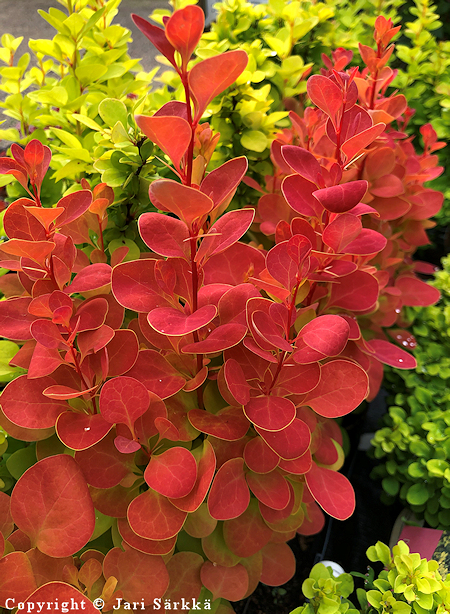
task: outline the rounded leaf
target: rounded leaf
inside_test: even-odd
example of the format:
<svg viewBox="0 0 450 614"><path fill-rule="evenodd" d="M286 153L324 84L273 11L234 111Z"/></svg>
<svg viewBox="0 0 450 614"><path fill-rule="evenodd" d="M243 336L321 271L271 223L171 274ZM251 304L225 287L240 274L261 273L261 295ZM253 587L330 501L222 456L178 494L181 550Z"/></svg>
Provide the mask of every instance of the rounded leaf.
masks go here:
<svg viewBox="0 0 450 614"><path fill-rule="evenodd" d="M197 476L197 465L194 457L190 451L182 447L172 447L161 454L152 456L144 474L145 481L155 491L164 496L175 499L184 497L190 493L194 486Z"/></svg>
<svg viewBox="0 0 450 614"><path fill-rule="evenodd" d="M89 540L94 530L95 522L94 507L83 474L74 459L68 455L56 455L43 459L26 471L16 484L11 497L11 512L15 523L30 539L32 544L45 554L58 558L70 556L82 548Z"/></svg>

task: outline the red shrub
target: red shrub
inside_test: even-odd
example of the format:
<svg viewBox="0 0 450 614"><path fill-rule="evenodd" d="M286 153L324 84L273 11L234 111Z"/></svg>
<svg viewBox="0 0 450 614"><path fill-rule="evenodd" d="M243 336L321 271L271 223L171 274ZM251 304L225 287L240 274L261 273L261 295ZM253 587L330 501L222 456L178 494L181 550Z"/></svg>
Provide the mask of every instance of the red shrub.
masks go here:
<svg viewBox="0 0 450 614"><path fill-rule="evenodd" d="M354 509L354 493L347 479L336 471L343 465L342 437L333 418L352 412L368 395L370 369L378 376L377 359L412 368L415 359L383 338L364 341L357 319L376 313L381 288L387 288L389 273L374 266L375 257L390 267L399 264L381 231L385 222L364 229L359 218L375 215L367 194L372 147L363 172L344 168L386 131L384 123L372 126L371 113L356 105L358 74L311 77L309 93L323 111L309 110L303 120L294 117L298 137L310 150L275 143L273 153L284 174L283 191L293 211L276 192L263 196L258 211L264 233L276 235L276 244L267 253L240 241L254 220L253 209L224 213L247 169L245 157L232 160L206 175L205 170L218 138L199 120L213 97L231 85L247 64L245 53L237 50L205 60L186 70L203 28L203 13L194 5L173 13L163 30L136 16L135 22L181 75L187 102L170 102L152 117L137 117L139 126L169 157L179 181L159 180L150 185L150 200L162 213L144 213L139 220L140 235L150 250L137 261L125 262L127 248L116 249L107 265L102 243L88 258L76 245L90 244L89 229L101 234L113 196L107 185L90 189L87 183L49 209L40 207L40 187L50 159L49 149L32 140L24 151L13 145L13 159L0 159L0 172L13 174L31 196L11 204L4 217L8 241L1 246L1 265L14 271L1 279L1 289L10 297L0 304L0 335L24 343L13 362L29 371L9 384L1 397L3 426L13 437L36 444L37 462L18 480L11 497L0 495L2 530L9 552L0 561L0 604L13 597L18 601L44 596L67 599L80 590L90 599L102 598L109 612L119 598L151 605L154 599L198 598L203 585L216 598L238 600L253 592L259 580L271 585L283 584L293 575L295 562L286 542L298 532L307 535L320 531L325 520L321 508L338 519L346 519ZM106 554L84 548L90 538L112 523L115 547ZM397 292L411 292L410 270L397 278ZM382 186L403 183L395 164Z"/></svg>

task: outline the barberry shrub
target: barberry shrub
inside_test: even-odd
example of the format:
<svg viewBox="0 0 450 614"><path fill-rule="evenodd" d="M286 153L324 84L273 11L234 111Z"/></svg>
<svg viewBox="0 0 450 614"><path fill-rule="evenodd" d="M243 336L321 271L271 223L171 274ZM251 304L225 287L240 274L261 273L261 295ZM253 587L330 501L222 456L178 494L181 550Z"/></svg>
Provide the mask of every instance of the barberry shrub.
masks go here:
<svg viewBox="0 0 450 614"><path fill-rule="evenodd" d="M384 276L370 261L387 247L387 240L378 230L362 227L360 217L373 215L374 208L364 202L368 179L343 177L346 167L379 137L386 125L367 126L356 137L350 132L364 120L359 110L349 128L346 121L356 102L354 75L319 76L311 80L312 96L331 112L330 133L343 153L336 163L290 145L278 156L285 168L296 171L283 186L296 195L295 215L273 227L278 243L267 252L241 240L255 219L253 208L225 212L248 167L245 157L233 159L207 174L207 166L219 137L201 119L213 98L233 83L246 67L247 55L239 49L205 59L189 69L189 61L204 28L203 13L196 5L175 11L160 28L135 15L135 22L180 75L187 100L166 103L155 115L135 118L143 133L163 151L176 179L159 179L150 185L150 199L159 212L144 213L139 220L140 235L150 251L128 261L128 246L119 246L105 263L101 243L87 256L80 247L90 243L90 230L102 235L113 191L103 183L91 189L87 181L51 208L41 207L41 185L50 161L51 150L34 140L0 161L0 172L13 175L29 194L8 207L3 221L8 240L1 247L1 265L11 271L0 280L7 300L0 302L0 335L22 344L12 363L28 371L7 385L1 397L1 426L13 437L29 443L35 457L9 495L0 494L3 556L0 560L0 604L13 597L18 601L79 597L104 600L103 611L111 611L117 600L142 601L151 612L153 599L210 596L226 613L229 603L249 595L261 581L273 587L284 583L294 574L295 560L286 542L298 533L309 536L323 528L324 511L341 520L351 516L355 502L351 484L338 471L343 461L341 433L333 418L352 412L378 385L377 378L368 376L385 356L406 368L416 365L413 356L383 339L364 340L356 317L376 311ZM90 542L105 534L98 549Z"/></svg>
<svg viewBox="0 0 450 614"><path fill-rule="evenodd" d="M322 303L319 308L352 310L364 334L354 339L345 351L371 374L370 400L378 390L383 374L382 363L399 368L412 367L412 361L397 353L389 342L391 337L401 346L413 349L416 341L405 328L408 323L405 307L431 305L439 299L439 291L419 278L417 274L432 274L435 267L423 262L413 261L412 256L418 247L429 243L426 230L436 224L428 219L440 211L444 194L423 185L442 174L435 151L443 147L430 124L423 126L421 132L424 143L424 153L417 154L406 130L411 113L403 94L386 92L396 74L387 64L395 46L389 43L399 29L381 16L375 22L376 50L360 44L360 52L366 66L362 71L356 68L343 72L353 53L339 48L330 58L323 56L326 68L308 80L308 95L314 106L306 108L303 118L291 111L292 129L283 131L272 145L272 156L275 166L274 175L266 177L265 188L246 178L248 184L263 192L258 204L257 217L260 232L278 242L287 238L299 215L328 274L330 289L326 292L316 275L311 280Z"/></svg>

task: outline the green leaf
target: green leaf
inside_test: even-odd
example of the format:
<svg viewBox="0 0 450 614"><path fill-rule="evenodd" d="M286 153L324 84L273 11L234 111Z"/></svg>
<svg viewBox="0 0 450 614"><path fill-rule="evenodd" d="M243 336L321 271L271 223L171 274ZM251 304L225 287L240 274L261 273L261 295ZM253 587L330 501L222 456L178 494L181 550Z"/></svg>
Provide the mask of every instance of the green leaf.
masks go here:
<svg viewBox="0 0 450 614"><path fill-rule="evenodd" d="M35 449L35 445L30 445L30 446L20 449L13 453L6 462L6 466L11 475L17 480L21 477L23 473L37 462L37 459Z"/></svg>
<svg viewBox="0 0 450 614"><path fill-rule="evenodd" d="M263 132L255 130L244 131L241 137L241 143L243 147L249 150L254 151L261 153L268 147L268 138Z"/></svg>
<svg viewBox="0 0 450 614"><path fill-rule="evenodd" d="M431 476L436 477L443 477L446 469L450 469L450 465L446 461L437 459L432 459L427 461L426 465L429 472Z"/></svg>
<svg viewBox="0 0 450 614"><path fill-rule="evenodd" d="M382 480L382 486L385 491L390 495L392 496L396 496L398 494L400 486L398 480L392 477L387 477Z"/></svg>
<svg viewBox="0 0 450 614"><path fill-rule="evenodd" d="M124 103L119 100L111 98L105 98L100 104L98 108L99 115L107 126L111 127L115 126L118 121L126 128L127 124L128 111Z"/></svg>
<svg viewBox="0 0 450 614"><path fill-rule="evenodd" d="M124 260L127 261L138 260L140 256L140 249L136 243L130 239L126 238L119 239L115 239L111 241L108 246L108 249L111 255L116 249L126 246L129 250Z"/></svg>
<svg viewBox="0 0 450 614"><path fill-rule="evenodd" d="M420 505L425 504L429 497L428 491L425 485L421 484L413 484L408 490L406 497L407 501L412 505Z"/></svg>
<svg viewBox="0 0 450 614"><path fill-rule="evenodd" d="M102 77L107 71L107 67L101 64L82 64L76 68L75 73L78 78L84 87L94 82Z"/></svg>
<svg viewBox="0 0 450 614"><path fill-rule="evenodd" d="M103 514L97 510L95 510L95 526L94 531L89 541L96 539L106 532L113 524L115 520L114 518L107 516Z"/></svg>
<svg viewBox="0 0 450 614"><path fill-rule="evenodd" d="M81 142L72 134L64 130L57 128L52 128L52 132L65 144L69 147L77 149L82 147Z"/></svg>
<svg viewBox="0 0 450 614"><path fill-rule="evenodd" d="M52 179L53 179L57 182L67 177L75 178L75 176L83 172L86 166L83 162L76 160L70 162L64 166L60 169L59 169L52 175Z"/></svg>
<svg viewBox="0 0 450 614"><path fill-rule="evenodd" d="M99 132L104 133L104 130L100 125L90 118L88 116L76 113L72 113L72 117L93 130Z"/></svg>

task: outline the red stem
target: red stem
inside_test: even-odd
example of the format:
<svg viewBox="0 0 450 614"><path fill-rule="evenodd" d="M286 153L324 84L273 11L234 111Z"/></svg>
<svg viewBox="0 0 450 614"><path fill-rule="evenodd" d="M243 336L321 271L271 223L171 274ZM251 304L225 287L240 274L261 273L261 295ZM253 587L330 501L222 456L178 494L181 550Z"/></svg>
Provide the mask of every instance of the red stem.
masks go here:
<svg viewBox="0 0 450 614"><path fill-rule="evenodd" d="M185 180L187 186L192 186L193 157L195 140L195 133L197 122L194 122L192 118L191 105L191 98L187 74L186 72L181 75L181 79L183 84L186 99L187 115L187 120L191 128L191 138L187 152L187 170L185 167Z"/></svg>
<svg viewBox="0 0 450 614"><path fill-rule="evenodd" d="M288 316L286 324L286 340L290 341L290 336L292 312L295 307L296 298L298 293L299 288L302 280L298 278L292 297L288 310ZM285 351L280 354L276 371L269 389L268 393L272 390L277 380L283 366L286 357L287 351Z"/></svg>

